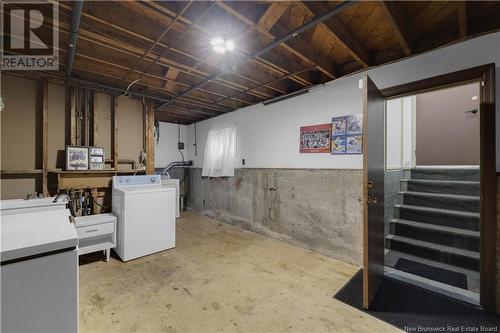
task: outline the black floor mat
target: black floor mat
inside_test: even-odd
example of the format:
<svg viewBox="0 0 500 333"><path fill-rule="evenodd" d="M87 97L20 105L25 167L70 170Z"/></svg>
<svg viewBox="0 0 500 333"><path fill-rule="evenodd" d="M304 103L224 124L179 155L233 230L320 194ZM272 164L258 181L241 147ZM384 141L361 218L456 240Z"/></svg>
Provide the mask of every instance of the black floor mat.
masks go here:
<svg viewBox="0 0 500 333"><path fill-rule="evenodd" d="M338 300L408 332L463 332L467 331L484 332L498 332L500 327L500 317L486 312L476 307L393 279L384 277L375 297L370 311L365 311L362 307L362 269L333 297Z"/></svg>
<svg viewBox="0 0 500 333"><path fill-rule="evenodd" d="M467 281L467 277L465 274L452 271L442 268L432 266L410 260L404 258L400 258L397 262L394 268L398 270L416 275L435 281L441 282L449 285L464 289L468 289Z"/></svg>

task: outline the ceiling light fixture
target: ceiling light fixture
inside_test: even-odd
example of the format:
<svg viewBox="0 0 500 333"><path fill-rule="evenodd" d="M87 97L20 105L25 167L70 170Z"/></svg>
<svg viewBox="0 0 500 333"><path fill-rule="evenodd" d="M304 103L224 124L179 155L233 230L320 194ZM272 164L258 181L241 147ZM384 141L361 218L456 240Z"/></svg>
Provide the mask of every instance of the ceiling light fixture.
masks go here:
<svg viewBox="0 0 500 333"><path fill-rule="evenodd" d="M217 36L211 40L212 48L213 46L214 51L218 53L223 54L227 51L232 51L236 48L235 47L234 41L230 40L221 36Z"/></svg>

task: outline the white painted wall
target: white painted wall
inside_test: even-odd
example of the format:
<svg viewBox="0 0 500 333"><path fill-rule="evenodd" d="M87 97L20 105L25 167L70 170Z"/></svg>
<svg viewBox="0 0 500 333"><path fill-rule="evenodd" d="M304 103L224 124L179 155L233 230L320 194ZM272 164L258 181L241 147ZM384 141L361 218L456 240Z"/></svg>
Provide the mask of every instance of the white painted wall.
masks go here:
<svg viewBox="0 0 500 333"><path fill-rule="evenodd" d="M414 162L415 142L414 137L415 129L414 112L415 114L414 106L415 96L404 97L388 100L386 106L386 169L392 169L409 168L414 166Z"/></svg>
<svg viewBox="0 0 500 333"><path fill-rule="evenodd" d="M401 168L403 139L402 136L402 106L401 99L388 100L386 104L386 168L390 169Z"/></svg>
<svg viewBox="0 0 500 333"><path fill-rule="evenodd" d="M159 125L160 138L159 142L155 147L155 167L164 167L171 162L176 161L180 161L182 157L178 149L177 143L178 143L178 124L160 122ZM182 151L186 160L188 159L186 150L187 142L187 129L185 125L180 125L180 134L181 142L184 142L186 148Z"/></svg>
<svg viewBox="0 0 500 333"><path fill-rule="evenodd" d="M416 166L416 96L411 96L402 98L403 116L403 131L402 154L403 168L410 168Z"/></svg>
<svg viewBox="0 0 500 333"><path fill-rule="evenodd" d="M497 32L443 48L336 80L315 89L308 94L300 96L267 106L260 104L251 106L225 115L199 122L197 128L198 155L194 156L193 144L194 140L194 126L190 125L187 131L187 146L189 158L195 160L195 166L202 167L204 150L207 134L210 129L231 125L235 125L237 129L239 162L241 166L241 158L247 159L245 167L264 168L347 168L358 169L362 168L362 155L333 156L326 154L299 154L299 126L329 123L333 116L358 113L362 112L362 93L357 84L364 74L368 74L380 89L489 63L496 63L497 122L497 146L500 151L500 66L500 33ZM500 170L500 153L497 153L497 170Z"/></svg>

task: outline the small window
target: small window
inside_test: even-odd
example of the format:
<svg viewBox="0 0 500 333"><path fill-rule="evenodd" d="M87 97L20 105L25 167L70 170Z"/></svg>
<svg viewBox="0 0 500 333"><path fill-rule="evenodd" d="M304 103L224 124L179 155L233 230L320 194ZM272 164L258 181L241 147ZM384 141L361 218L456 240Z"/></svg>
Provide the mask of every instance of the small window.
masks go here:
<svg viewBox="0 0 500 333"><path fill-rule="evenodd" d="M206 146L203 165L202 176L211 177L230 177L234 176L234 169L236 158L236 131L234 127L228 127L228 128L209 130Z"/></svg>

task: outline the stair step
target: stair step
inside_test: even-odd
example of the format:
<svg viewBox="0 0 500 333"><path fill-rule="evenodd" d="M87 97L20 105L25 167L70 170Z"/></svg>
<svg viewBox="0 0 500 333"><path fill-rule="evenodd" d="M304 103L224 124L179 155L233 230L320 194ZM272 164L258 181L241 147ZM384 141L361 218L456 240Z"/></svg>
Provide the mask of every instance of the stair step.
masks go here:
<svg viewBox="0 0 500 333"><path fill-rule="evenodd" d="M479 252L471 251L423 241L396 235L388 235L385 239L387 248L440 262L477 271L479 270Z"/></svg>
<svg viewBox="0 0 500 333"><path fill-rule="evenodd" d="M433 243L449 246L455 248L464 249L472 251L479 251L479 245L480 235L478 231L467 230L456 228L405 220L393 219L390 223L391 234Z"/></svg>
<svg viewBox="0 0 500 333"><path fill-rule="evenodd" d="M460 181L438 180L416 179L401 179L401 189L407 191L419 192L432 193L444 193L461 195L478 196L480 195L480 185L479 181Z"/></svg>
<svg viewBox="0 0 500 333"><path fill-rule="evenodd" d="M410 170L411 178L412 179L444 180L463 181L480 181L480 173L479 168L415 168Z"/></svg>
<svg viewBox="0 0 500 333"><path fill-rule="evenodd" d="M461 211L474 212L479 213L479 208L480 200L479 196L470 196L451 194L425 193L421 192L406 191L406 192L398 192L400 203L410 205L445 209Z"/></svg>
<svg viewBox="0 0 500 333"><path fill-rule="evenodd" d="M478 213L444 209L437 208L423 207L403 204L395 205L395 218L399 219L415 221L426 223L457 228L476 231L479 231L480 214Z"/></svg>

